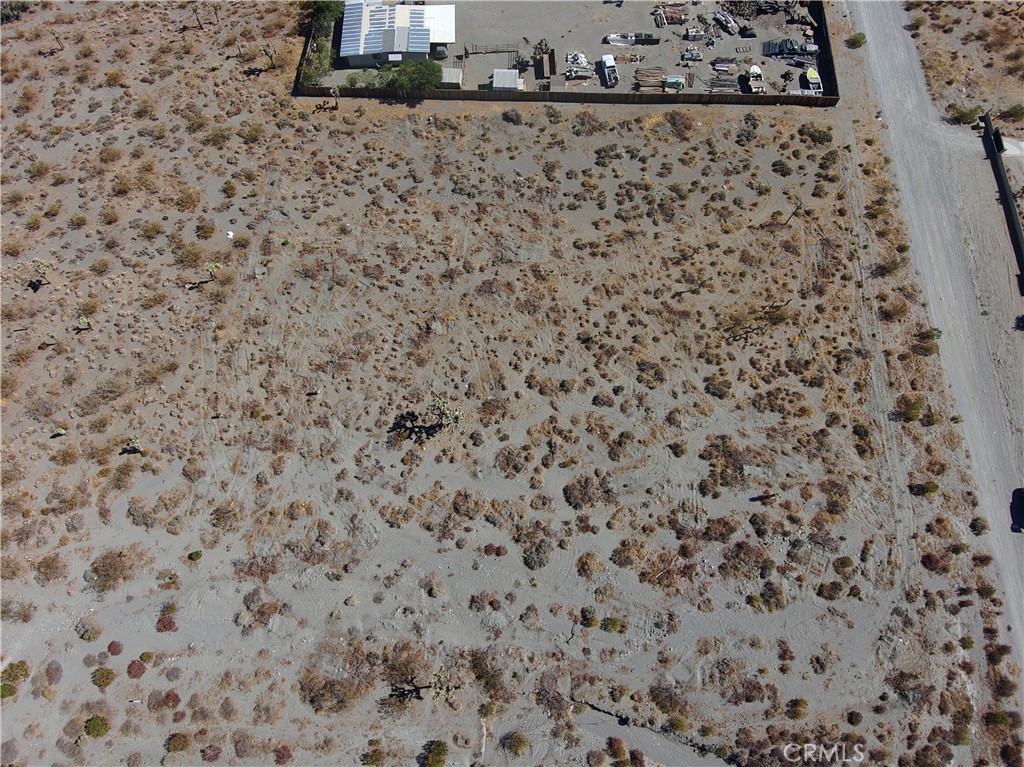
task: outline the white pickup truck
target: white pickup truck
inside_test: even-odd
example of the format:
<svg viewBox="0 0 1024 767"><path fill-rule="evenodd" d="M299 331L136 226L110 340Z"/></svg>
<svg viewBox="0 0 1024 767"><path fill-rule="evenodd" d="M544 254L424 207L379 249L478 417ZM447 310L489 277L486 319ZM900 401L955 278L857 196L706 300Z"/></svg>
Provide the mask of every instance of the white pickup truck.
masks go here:
<svg viewBox="0 0 1024 767"><path fill-rule="evenodd" d="M613 88L618 85L619 79L614 56L610 54L606 54L602 56L602 70L604 82L607 88Z"/></svg>

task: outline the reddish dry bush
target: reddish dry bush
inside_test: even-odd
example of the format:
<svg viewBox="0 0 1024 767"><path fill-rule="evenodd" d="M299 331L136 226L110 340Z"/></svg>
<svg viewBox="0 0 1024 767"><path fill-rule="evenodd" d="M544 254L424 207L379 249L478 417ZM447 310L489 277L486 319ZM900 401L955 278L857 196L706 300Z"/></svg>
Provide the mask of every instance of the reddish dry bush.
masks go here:
<svg viewBox="0 0 1024 767"><path fill-rule="evenodd" d="M62 665L56 660L51 660L45 668L45 674L48 684L57 684L61 679L63 675Z"/></svg>
<svg viewBox="0 0 1024 767"><path fill-rule="evenodd" d="M112 641L108 644L108 651L111 656L117 656L121 654L123 650L123 644L116 640Z"/></svg>
<svg viewBox="0 0 1024 767"><path fill-rule="evenodd" d="M277 765L285 765L291 760L293 755L291 750L288 745L284 744L274 749L275 763Z"/></svg>
<svg viewBox="0 0 1024 767"><path fill-rule="evenodd" d="M147 670L147 666L141 660L135 659L130 662L127 668L127 673L129 678L136 679L140 678Z"/></svg>
<svg viewBox="0 0 1024 767"><path fill-rule="evenodd" d="M235 574L239 577L249 577L257 579L266 584L271 577L280 571L280 558L277 554L264 556L254 555L246 560L239 560L235 562Z"/></svg>
<svg viewBox="0 0 1024 767"><path fill-rule="evenodd" d="M172 615L164 615L159 618L156 623L156 631L159 633L163 633L177 631L177 625Z"/></svg>
<svg viewBox="0 0 1024 767"><path fill-rule="evenodd" d="M217 762L220 758L223 749L218 745L210 744L201 749L201 755L204 762Z"/></svg>

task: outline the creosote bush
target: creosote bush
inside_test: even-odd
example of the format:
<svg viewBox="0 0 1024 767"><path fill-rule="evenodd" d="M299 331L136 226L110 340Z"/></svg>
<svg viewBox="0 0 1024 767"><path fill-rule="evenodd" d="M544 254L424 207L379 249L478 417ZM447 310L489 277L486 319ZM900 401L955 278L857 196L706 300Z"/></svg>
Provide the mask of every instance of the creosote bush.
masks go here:
<svg viewBox="0 0 1024 767"><path fill-rule="evenodd" d="M99 738L104 736L110 729L110 725L109 721L105 716L95 715L86 720L84 726L84 730L86 734L93 738Z"/></svg>
<svg viewBox="0 0 1024 767"><path fill-rule="evenodd" d="M867 40L866 34L862 32L858 32L845 39L845 43L848 48L854 49L858 49L862 47L866 44Z"/></svg>
<svg viewBox="0 0 1024 767"><path fill-rule="evenodd" d="M530 742L526 735L520 731L516 730L503 735L500 742L502 747L508 754L514 758L520 757L527 753L530 746Z"/></svg>
<svg viewBox="0 0 1024 767"><path fill-rule="evenodd" d="M186 751L189 747L190 743L190 739L188 735L184 733L172 733L167 739L165 743L165 747L168 753Z"/></svg>
<svg viewBox="0 0 1024 767"><path fill-rule="evenodd" d="M94 671L91 678L94 685L104 691L116 678L117 674L111 669L102 666Z"/></svg>
<svg viewBox="0 0 1024 767"><path fill-rule="evenodd" d="M449 748L447 743L443 741L434 740L427 743L424 749L423 756L425 767L444 767L448 754Z"/></svg>

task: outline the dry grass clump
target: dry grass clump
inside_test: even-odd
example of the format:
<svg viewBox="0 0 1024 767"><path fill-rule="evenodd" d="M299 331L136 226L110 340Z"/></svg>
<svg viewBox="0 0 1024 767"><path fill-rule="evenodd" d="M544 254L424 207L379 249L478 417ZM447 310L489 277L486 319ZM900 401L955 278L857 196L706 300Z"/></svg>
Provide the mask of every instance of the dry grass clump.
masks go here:
<svg viewBox="0 0 1024 767"><path fill-rule="evenodd" d="M93 588L101 592L109 592L133 580L138 574L147 557L139 544L133 544L127 547L118 549L110 549L96 557L90 565L87 574L87 579Z"/></svg>

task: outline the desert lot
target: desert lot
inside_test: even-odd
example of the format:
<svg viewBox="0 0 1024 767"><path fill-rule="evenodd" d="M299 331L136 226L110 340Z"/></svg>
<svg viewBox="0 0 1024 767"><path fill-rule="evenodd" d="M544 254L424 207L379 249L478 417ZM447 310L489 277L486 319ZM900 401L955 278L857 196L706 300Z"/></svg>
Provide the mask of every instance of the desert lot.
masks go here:
<svg viewBox="0 0 1024 767"><path fill-rule="evenodd" d="M531 64L521 71L525 90L532 91L548 86L546 81L539 81L533 61L533 47L544 39L555 53L555 73L565 73L567 52L582 51L593 65L605 54L616 55L620 82L610 91L625 92L633 91L635 71L660 66L668 76L694 74L694 86L688 92L705 92L713 75L711 63L717 57L735 57L737 66L731 76L735 83L737 74L747 72L751 64L762 67L769 94L800 88L801 70L782 61L762 56L762 43L783 38L804 39L799 25L787 23L786 13L766 14L738 21L752 24L757 37L747 39L725 33L712 21L718 2L686 7L687 23L657 28L653 15L654 3L642 2L483 2L456 3L456 40L443 66L463 69L463 90L489 90L494 69L514 68L519 56ZM606 35L618 32L650 32L661 41L656 45L619 46L603 43ZM717 44L712 48L683 39L686 27L709 28ZM592 78L571 81L568 90L607 91L598 72ZM361 70L339 69L323 80L323 85L344 85L350 75ZM682 62L683 51L693 44L704 54L702 62ZM504 48L497 53L473 53L487 46ZM706 27L698 22L698 14L711 23ZM627 61L631 54L642 57L641 61ZM792 78L787 84L782 75L788 70ZM517 53L506 50L517 46Z"/></svg>
<svg viewBox="0 0 1024 767"><path fill-rule="evenodd" d="M3 764L544 764L770 764L792 742L858 745L874 764L1014 764L1020 753L1017 675L1000 619L1004 596L990 569L989 537L941 365L942 334L928 326L875 120L863 119L866 94L836 110L616 108L345 102L325 111L288 95L302 43L297 5L244 3L205 7L77 3L41 7L3 30Z"/></svg>

